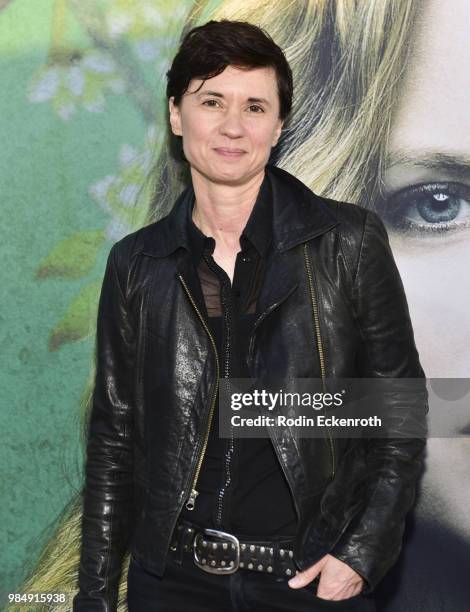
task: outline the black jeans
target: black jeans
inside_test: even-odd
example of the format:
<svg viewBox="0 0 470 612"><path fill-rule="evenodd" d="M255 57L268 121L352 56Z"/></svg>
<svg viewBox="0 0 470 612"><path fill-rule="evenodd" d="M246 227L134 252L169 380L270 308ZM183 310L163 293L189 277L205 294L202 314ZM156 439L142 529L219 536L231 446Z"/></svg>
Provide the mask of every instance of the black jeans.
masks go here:
<svg viewBox="0 0 470 612"><path fill-rule="evenodd" d="M269 574L240 569L231 575L216 575L207 573L193 564L191 555L185 553L182 566L169 557L163 578L146 571L131 557L127 581L127 600L129 612L307 612L337 610L356 612L376 612L376 607L372 596L358 595L349 599L333 601L320 598L316 596L318 581L314 581L305 588L293 589L288 586L287 579Z"/></svg>

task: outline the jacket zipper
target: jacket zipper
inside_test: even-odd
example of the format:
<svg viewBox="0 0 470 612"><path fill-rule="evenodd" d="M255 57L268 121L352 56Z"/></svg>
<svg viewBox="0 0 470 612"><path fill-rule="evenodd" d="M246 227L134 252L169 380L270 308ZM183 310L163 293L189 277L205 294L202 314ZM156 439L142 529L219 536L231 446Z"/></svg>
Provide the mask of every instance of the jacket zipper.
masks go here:
<svg viewBox="0 0 470 612"><path fill-rule="evenodd" d="M308 253L308 247L307 243L304 243L304 251L305 265L307 273L314 321L314 330L317 343L323 390L326 391L325 372L325 362L323 350L318 313L318 305L314 285L315 285L312 261ZM332 478L335 474L335 455L333 442L329 428L326 427L327 430L332 464Z"/></svg>
<svg viewBox="0 0 470 612"><path fill-rule="evenodd" d="M224 461L224 485L219 489L217 503L216 526L220 528L222 524L223 502L225 493L231 482L231 461L234 450L234 440L233 425L230 428L230 439ZM232 328L231 324L232 318L232 302L227 306L225 299L225 291L222 291L222 298L223 313L226 326L226 339L224 355L224 377L229 379L230 365L230 353L232 334ZM205 262L211 270L217 274L217 271L208 257L204 255Z"/></svg>
<svg viewBox="0 0 470 612"><path fill-rule="evenodd" d="M209 329L205 320L195 302L184 279L181 274L177 274L181 281L190 301L196 312L202 324L210 339L214 351L216 363L216 378L207 425L199 458L197 462L196 468L189 495L187 498L186 505L187 510L194 510L196 499L199 493L196 488L199 475L206 450L208 442L210 429L214 412L219 382L219 374L220 370L216 344L214 339Z"/></svg>

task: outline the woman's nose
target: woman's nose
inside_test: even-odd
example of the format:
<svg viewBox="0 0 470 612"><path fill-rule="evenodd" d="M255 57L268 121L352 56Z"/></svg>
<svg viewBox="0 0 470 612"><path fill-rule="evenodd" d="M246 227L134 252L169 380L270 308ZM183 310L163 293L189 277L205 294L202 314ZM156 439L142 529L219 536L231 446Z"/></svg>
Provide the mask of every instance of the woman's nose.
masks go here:
<svg viewBox="0 0 470 612"><path fill-rule="evenodd" d="M227 111L221 123L220 128L221 133L233 137L237 136L242 135L244 130L243 126L242 119L238 111L234 110L235 111Z"/></svg>

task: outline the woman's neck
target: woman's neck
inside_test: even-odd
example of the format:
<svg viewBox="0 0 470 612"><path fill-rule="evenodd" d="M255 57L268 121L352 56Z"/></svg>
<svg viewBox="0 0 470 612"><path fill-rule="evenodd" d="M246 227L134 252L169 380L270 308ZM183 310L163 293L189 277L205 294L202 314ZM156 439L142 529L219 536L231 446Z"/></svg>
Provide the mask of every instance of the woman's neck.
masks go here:
<svg viewBox="0 0 470 612"><path fill-rule="evenodd" d="M193 186L195 194L195 201L192 214L193 221L196 225L205 235L213 237L217 243L229 250L239 249L239 238L248 220L256 200L264 175L264 170L241 185L235 185L216 183L208 180L197 173L193 173Z"/></svg>

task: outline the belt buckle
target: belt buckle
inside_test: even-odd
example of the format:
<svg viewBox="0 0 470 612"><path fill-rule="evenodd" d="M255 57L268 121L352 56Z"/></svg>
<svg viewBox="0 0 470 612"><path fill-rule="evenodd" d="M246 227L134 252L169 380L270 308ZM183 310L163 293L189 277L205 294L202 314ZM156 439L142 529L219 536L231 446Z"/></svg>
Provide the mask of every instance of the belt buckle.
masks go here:
<svg viewBox="0 0 470 612"><path fill-rule="evenodd" d="M222 531L206 528L201 532L197 533L193 541L193 557L195 565L207 572L213 574L232 574L238 570L240 561L240 543L237 537L231 534ZM204 535L226 540L227 541L218 543L222 546L226 545L232 549L235 549L235 561L230 561L230 565L218 566L211 566L207 558L199 558L197 550L197 545L200 538L203 538ZM212 543L207 542L208 550Z"/></svg>

